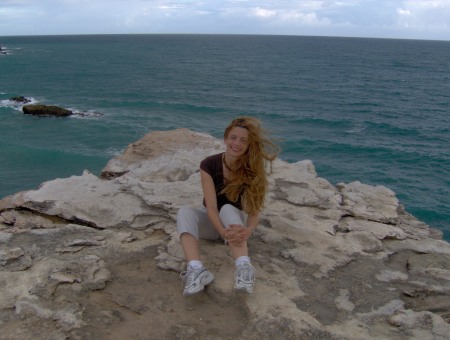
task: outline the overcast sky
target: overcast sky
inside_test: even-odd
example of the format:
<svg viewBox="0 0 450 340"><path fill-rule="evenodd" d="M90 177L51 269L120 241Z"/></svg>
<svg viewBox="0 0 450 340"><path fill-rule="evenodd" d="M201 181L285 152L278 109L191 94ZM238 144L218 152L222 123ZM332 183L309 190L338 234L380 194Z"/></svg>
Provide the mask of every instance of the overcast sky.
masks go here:
<svg viewBox="0 0 450 340"><path fill-rule="evenodd" d="M450 40L450 0L344 0L338 1L326 0L322 1L256 0L129 0L0 0L0 36L15 35L149 33L197 33L313 35L398 38Z"/></svg>

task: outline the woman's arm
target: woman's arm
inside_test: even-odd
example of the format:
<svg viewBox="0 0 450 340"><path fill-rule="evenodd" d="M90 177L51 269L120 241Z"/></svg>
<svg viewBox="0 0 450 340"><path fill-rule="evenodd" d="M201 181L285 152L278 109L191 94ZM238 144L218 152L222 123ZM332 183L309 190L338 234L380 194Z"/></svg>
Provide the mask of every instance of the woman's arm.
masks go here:
<svg viewBox="0 0 450 340"><path fill-rule="evenodd" d="M247 218L246 228L249 232L249 236L252 234L259 222L259 213L254 213L256 214L249 214Z"/></svg>
<svg viewBox="0 0 450 340"><path fill-rule="evenodd" d="M252 234L257 225L259 221L259 213L248 215L247 220L246 227L239 225L231 225L225 232L225 239L232 245L236 245L236 246L240 245L248 240Z"/></svg>
<svg viewBox="0 0 450 340"><path fill-rule="evenodd" d="M217 203L217 197L215 188L213 180L211 176L204 170L200 170L201 180L207 211L208 216L212 223L214 227L224 240L225 238L225 229L220 219L219 214Z"/></svg>

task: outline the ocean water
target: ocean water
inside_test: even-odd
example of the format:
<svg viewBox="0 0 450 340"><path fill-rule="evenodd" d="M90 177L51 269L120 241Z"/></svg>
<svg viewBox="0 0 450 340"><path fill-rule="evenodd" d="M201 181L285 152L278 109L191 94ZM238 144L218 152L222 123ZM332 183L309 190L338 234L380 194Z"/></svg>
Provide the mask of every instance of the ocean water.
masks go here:
<svg viewBox="0 0 450 340"><path fill-rule="evenodd" d="M444 231L444 239L450 239L450 41L434 41L284 36L205 35L93 35L89 36L50 36L0 37L0 44L8 53L0 56L0 197L23 190L33 189L46 180L80 174L85 168L98 175L109 159L121 152L131 143L151 131L185 127L221 138L224 127L235 116L243 114L256 116L281 140L282 158L290 162L311 158L319 175L333 183L359 181L373 185L384 185L395 191L406 210L431 226ZM35 102L67 108L86 114L63 118L41 118L22 115L21 106L10 101L12 96L24 96Z"/></svg>

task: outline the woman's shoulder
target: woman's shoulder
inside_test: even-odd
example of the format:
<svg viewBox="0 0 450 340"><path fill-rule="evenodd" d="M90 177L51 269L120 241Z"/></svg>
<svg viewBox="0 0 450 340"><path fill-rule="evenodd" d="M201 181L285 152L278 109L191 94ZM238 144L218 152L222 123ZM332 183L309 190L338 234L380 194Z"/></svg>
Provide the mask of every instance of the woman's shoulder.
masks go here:
<svg viewBox="0 0 450 340"><path fill-rule="evenodd" d="M222 162L222 156L223 152L217 154L211 155L202 160L200 164L200 168L203 169L216 165Z"/></svg>
<svg viewBox="0 0 450 340"><path fill-rule="evenodd" d="M217 154L211 155L202 160L202 164L204 162L214 162L218 160L222 161L222 156L223 152Z"/></svg>

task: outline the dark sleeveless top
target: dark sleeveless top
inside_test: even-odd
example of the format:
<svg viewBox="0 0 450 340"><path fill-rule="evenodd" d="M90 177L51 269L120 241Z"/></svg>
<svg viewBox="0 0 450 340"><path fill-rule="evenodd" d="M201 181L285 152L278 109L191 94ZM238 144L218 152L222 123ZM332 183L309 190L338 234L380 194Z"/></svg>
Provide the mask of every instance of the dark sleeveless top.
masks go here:
<svg viewBox="0 0 450 340"><path fill-rule="evenodd" d="M220 194L221 190L225 187L222 159L223 152L215 155L213 155L206 158L200 163L200 169L203 170L211 176L213 180L216 192L218 211L226 204L230 204L242 210L240 200L237 202L232 202L227 198L225 194ZM206 207L205 199L203 199L203 203Z"/></svg>

